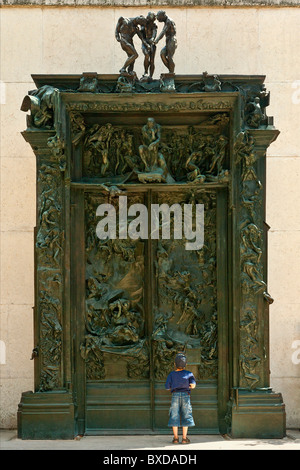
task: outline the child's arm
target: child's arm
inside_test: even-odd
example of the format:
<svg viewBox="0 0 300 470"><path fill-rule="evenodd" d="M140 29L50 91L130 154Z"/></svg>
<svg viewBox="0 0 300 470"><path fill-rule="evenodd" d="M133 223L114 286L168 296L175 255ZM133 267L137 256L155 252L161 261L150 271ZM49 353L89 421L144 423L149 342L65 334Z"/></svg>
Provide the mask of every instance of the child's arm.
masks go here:
<svg viewBox="0 0 300 470"><path fill-rule="evenodd" d="M190 389L194 389L196 386L196 382L195 378L193 374L192 373L189 379L189 387Z"/></svg>

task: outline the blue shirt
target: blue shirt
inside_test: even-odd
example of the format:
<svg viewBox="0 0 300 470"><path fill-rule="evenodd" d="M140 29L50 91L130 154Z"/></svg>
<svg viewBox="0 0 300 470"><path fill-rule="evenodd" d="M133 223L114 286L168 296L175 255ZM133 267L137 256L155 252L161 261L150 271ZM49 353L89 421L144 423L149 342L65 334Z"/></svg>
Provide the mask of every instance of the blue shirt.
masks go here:
<svg viewBox="0 0 300 470"><path fill-rule="evenodd" d="M166 382L165 387L167 390L171 390L171 392L175 392L173 391L179 392L190 391L189 384L196 384L196 381L194 376L192 372L186 370L183 370L179 371L172 371L168 376Z"/></svg>

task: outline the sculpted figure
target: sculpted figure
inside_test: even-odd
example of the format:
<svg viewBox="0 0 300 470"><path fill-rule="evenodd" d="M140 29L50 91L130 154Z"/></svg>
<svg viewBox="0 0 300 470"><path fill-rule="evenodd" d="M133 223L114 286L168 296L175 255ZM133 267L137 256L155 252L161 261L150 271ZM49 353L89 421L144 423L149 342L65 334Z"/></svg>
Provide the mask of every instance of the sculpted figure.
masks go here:
<svg viewBox="0 0 300 470"><path fill-rule="evenodd" d="M36 127L41 128L52 129L54 122L54 109L56 105L56 99L58 95L58 89L48 85L44 85L38 89L29 92L25 97L21 106L21 110L27 112L29 109L31 112L31 117L32 125Z"/></svg>
<svg viewBox="0 0 300 470"><path fill-rule="evenodd" d="M142 160L145 166L145 171L150 171L153 166L156 166L159 157L158 154L158 146L160 142L161 134L161 128L159 124L157 124L153 118L148 118L147 123L143 126L142 131L142 136L143 144L139 148L139 152Z"/></svg>
<svg viewBox="0 0 300 470"><path fill-rule="evenodd" d="M126 53L128 57L120 71L120 73L126 73L133 74L134 64L138 56L138 54L134 46L133 41L133 37L137 34L148 49L148 45L142 36L139 25L146 26L146 19L142 16L132 18L128 18L120 17L117 24L115 32L116 41L120 42L122 48Z"/></svg>
<svg viewBox="0 0 300 470"><path fill-rule="evenodd" d="M203 75L204 87L204 91L208 92L212 92L221 91L221 82L218 77L217 75L209 76L207 72L204 72Z"/></svg>
<svg viewBox="0 0 300 470"><path fill-rule="evenodd" d="M186 169L190 171L189 172L187 176L189 181L198 181L202 182L205 180L205 176L201 174L201 170L200 167L202 163L203 159L203 152L201 151L197 151L191 153L188 158L185 165Z"/></svg>
<svg viewBox="0 0 300 470"><path fill-rule="evenodd" d="M155 22L156 16L153 12L149 12L146 18L146 24L141 26L141 32L144 42L142 42L142 50L145 56L144 61L144 77L148 76L148 70L149 72L149 78L153 77L154 70L155 68L154 61L156 50L156 46L154 42L157 34L157 26Z"/></svg>
<svg viewBox="0 0 300 470"><path fill-rule="evenodd" d="M145 166L146 173L152 173L155 180L155 175L161 176L163 180L170 183L174 181L169 172L165 160L163 156L159 151L159 147L161 138L161 126L155 122L154 118L148 118L147 123L143 126L142 131L142 138L143 144L139 148L139 153L142 160Z"/></svg>
<svg viewBox="0 0 300 470"><path fill-rule="evenodd" d="M247 105L245 111L249 113L248 118L247 116L246 121L249 127L254 128L259 128L264 117L265 117L262 111L260 104L260 98L255 96L254 100Z"/></svg>
<svg viewBox="0 0 300 470"><path fill-rule="evenodd" d="M133 135L129 134L128 134L124 136L124 138L122 148L121 158L123 165L120 172L123 175L125 171L128 167L128 170L132 170L137 166L138 162L138 157L134 154L134 150Z"/></svg>
<svg viewBox="0 0 300 470"><path fill-rule="evenodd" d="M215 154L212 160L212 162L209 170L208 173L212 173L216 166L217 170L217 174L219 175L221 173L222 169L222 165L225 158L226 147L228 142L228 140L225 136L221 135L218 139L216 145Z"/></svg>
<svg viewBox="0 0 300 470"><path fill-rule="evenodd" d="M72 135L72 144L77 145L81 140L84 136L86 128L84 118L81 113L75 112L71 112L70 115L70 119Z"/></svg>
<svg viewBox="0 0 300 470"><path fill-rule="evenodd" d="M155 41L156 45L165 35L166 39L166 45L161 51L160 55L163 62L165 66L169 69L169 73L174 73L175 68L175 64L173 58L175 51L177 47L176 32L176 27L174 21L167 16L165 12L161 10L157 14L157 21L165 23L163 29L161 33Z"/></svg>

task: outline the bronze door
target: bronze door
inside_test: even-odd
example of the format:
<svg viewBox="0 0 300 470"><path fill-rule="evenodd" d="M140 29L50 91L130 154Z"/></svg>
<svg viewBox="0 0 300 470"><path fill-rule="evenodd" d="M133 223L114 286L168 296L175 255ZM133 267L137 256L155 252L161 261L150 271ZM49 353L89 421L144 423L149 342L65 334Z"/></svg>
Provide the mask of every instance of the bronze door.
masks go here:
<svg viewBox="0 0 300 470"><path fill-rule="evenodd" d="M169 432L167 425L170 394L164 388L166 377L173 368L174 355L179 351L185 351L188 358L188 368L193 371L197 381L197 387L192 393L193 412L196 426L189 431L196 433L218 433L225 411L228 396L226 368L227 342L226 334L227 316L227 204L226 190L214 187L203 191L195 190L191 187L180 190L168 191L160 185L140 185L131 192L127 192L127 209L134 204L143 204L148 210L148 236L144 239L120 238L101 240L97 237L96 229L99 218L96 214L98 206L109 202L116 208L117 234L124 214L120 215L119 198L110 198L97 192L86 192L84 198L85 238L85 288L84 311L81 317L80 359L86 387L78 396L79 413L85 421L85 434L99 434L103 432ZM185 204L204 204L204 244L200 249L187 250L185 236L181 239L174 238L174 213L170 218L170 237L163 238L161 230L158 239L154 239L151 230L151 204L177 204L181 208ZM126 224L134 223L135 218L129 215ZM222 364L221 376L217 373Z"/></svg>

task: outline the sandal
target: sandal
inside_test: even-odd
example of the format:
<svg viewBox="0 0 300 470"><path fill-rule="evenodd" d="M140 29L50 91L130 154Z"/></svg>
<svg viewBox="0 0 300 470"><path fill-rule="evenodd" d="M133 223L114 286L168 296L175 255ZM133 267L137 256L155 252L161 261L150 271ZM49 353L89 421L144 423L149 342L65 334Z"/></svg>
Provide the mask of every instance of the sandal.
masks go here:
<svg viewBox="0 0 300 470"><path fill-rule="evenodd" d="M182 444L186 444L190 443L189 437L188 439L187 437L182 439Z"/></svg>
<svg viewBox="0 0 300 470"><path fill-rule="evenodd" d="M179 442L179 438L175 438L175 436L172 441L174 444L180 443Z"/></svg>

